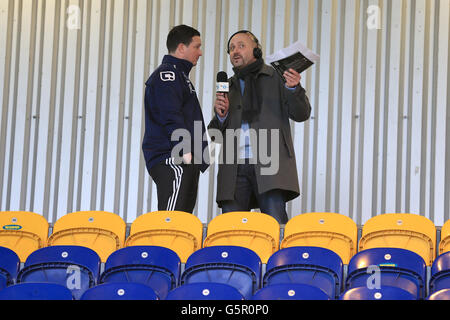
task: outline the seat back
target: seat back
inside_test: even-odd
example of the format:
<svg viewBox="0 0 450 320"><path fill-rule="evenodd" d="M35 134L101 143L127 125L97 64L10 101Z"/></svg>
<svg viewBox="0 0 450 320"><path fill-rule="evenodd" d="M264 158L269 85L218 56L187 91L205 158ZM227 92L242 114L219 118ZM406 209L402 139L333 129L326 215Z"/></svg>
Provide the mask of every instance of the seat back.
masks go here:
<svg viewBox="0 0 450 320"><path fill-rule="evenodd" d="M379 289L370 289L366 287L361 287L353 288L348 290L341 296L340 300L416 300L416 297L409 292L400 288L396 287L383 286Z"/></svg>
<svg viewBox="0 0 450 320"><path fill-rule="evenodd" d="M427 300L450 300L450 289L443 289L436 292L435 292L428 297Z"/></svg>
<svg viewBox="0 0 450 320"><path fill-rule="evenodd" d="M9 285L13 284L17 276L20 266L20 260L18 256L15 252L10 249L4 247L0 247L0 290L4 288Z"/></svg>
<svg viewBox="0 0 450 320"><path fill-rule="evenodd" d="M17 280L18 283L35 283L39 282L46 283L53 283L65 286L71 291L74 298L78 300L86 290L96 285L99 277L101 261L97 253L89 248L78 246L52 246L39 249L31 254L27 259L22 270L18 273Z"/></svg>
<svg viewBox="0 0 450 320"><path fill-rule="evenodd" d="M409 250L417 253L423 258L427 266L431 266L435 258L436 242L436 229L433 222L425 217L413 214L397 214L383 214L369 219L364 225L362 231L362 236L359 245L359 251L372 248L400 248Z"/></svg>
<svg viewBox="0 0 450 320"><path fill-rule="evenodd" d="M93 250L99 255L102 262L106 262L109 255L123 246L125 240L126 224L120 216L113 213L101 211L84 211L82 212L76 212L67 214L56 221L54 225L53 232L48 240L48 246L63 245L83 246Z"/></svg>
<svg viewBox="0 0 450 320"><path fill-rule="evenodd" d="M343 271L343 264L341 259L337 254L330 250L324 248L314 247L290 247L279 251L272 255L267 264L263 284L265 286L269 286L274 284L289 283L308 284L316 287L327 293L330 299L338 299L341 292Z"/></svg>
<svg viewBox="0 0 450 320"><path fill-rule="evenodd" d="M253 296L252 300L330 300L329 296L324 292L315 286L311 286L306 284L301 284L285 283L283 284L275 284L265 287L260 290Z"/></svg>
<svg viewBox="0 0 450 320"><path fill-rule="evenodd" d="M109 256L105 265L105 269L100 280L101 283L117 282L131 282L144 284L152 288L160 299L165 299L167 293L178 285L180 274L181 263L177 254L173 251L165 247L149 246L134 246L120 249Z"/></svg>
<svg viewBox="0 0 450 320"><path fill-rule="evenodd" d="M186 263L188 257L195 251L201 248L203 233L203 224L197 217L189 213L178 211L158 211L145 214L140 216L132 223L129 237L127 239L126 246L159 246L168 248L174 251L179 257L182 263Z"/></svg>
<svg viewBox="0 0 450 320"><path fill-rule="evenodd" d="M386 286L397 287L407 291L416 297L416 299L421 299L425 297L426 283L426 274L427 272L426 265L422 257L412 251L396 248L372 248L357 253L351 260L348 266L346 285L347 289L358 287L365 286L370 282L372 286L376 287L380 286L382 287Z"/></svg>
<svg viewBox="0 0 450 320"><path fill-rule="evenodd" d="M429 289L431 293L445 289L450 289L450 252L446 252L438 256L433 263L431 270L431 275L429 283Z"/></svg>
<svg viewBox="0 0 450 320"><path fill-rule="evenodd" d="M25 262L30 253L38 249L46 246L47 242L49 225L46 219L42 216L36 213L19 211L8 211L6 212L0 212L0 246L8 248L14 251L19 257L21 262Z"/></svg>
<svg viewBox="0 0 450 320"><path fill-rule="evenodd" d="M208 247L198 250L191 255L187 261L181 281L182 284L205 282L212 282L228 284L236 288L247 299L251 298L255 292L259 289L261 273L261 261L258 255L248 248L233 246L215 246Z"/></svg>
<svg viewBox="0 0 450 320"><path fill-rule="evenodd" d="M297 246L312 246L326 248L338 254L342 260L344 264L348 264L351 258L357 251L357 226L352 219L344 215L336 213L318 213L314 212L299 215L291 219L286 225L284 234L284 238L281 244L281 249Z"/></svg>
<svg viewBox="0 0 450 320"><path fill-rule="evenodd" d="M166 300L244 300L244 299L240 292L235 288L227 284L219 283L208 282L206 283L196 283L186 284L179 287L171 291L167 296Z"/></svg>
<svg viewBox="0 0 450 320"><path fill-rule="evenodd" d="M0 300L73 300L72 296L71 291L64 286L58 284L50 283L23 283L10 286L0 291Z"/></svg>
<svg viewBox="0 0 450 320"><path fill-rule="evenodd" d="M444 254L442 253L449 252L450 250L450 220L446 221L448 222L445 222L441 229L439 247L439 255Z"/></svg>
<svg viewBox="0 0 450 320"><path fill-rule="evenodd" d="M134 283L128 282L122 283L115 282L111 283L107 283L96 286L86 291L81 298L81 300L159 300L157 295L152 288L145 285L138 283Z"/></svg>
<svg viewBox="0 0 450 320"><path fill-rule="evenodd" d="M266 214L255 212L233 212L216 216L208 225L207 232L207 236L204 241L204 247L217 246L241 246L252 250L259 255L262 263L266 263L271 255L278 250L279 246L280 232L280 225L274 218Z"/></svg>

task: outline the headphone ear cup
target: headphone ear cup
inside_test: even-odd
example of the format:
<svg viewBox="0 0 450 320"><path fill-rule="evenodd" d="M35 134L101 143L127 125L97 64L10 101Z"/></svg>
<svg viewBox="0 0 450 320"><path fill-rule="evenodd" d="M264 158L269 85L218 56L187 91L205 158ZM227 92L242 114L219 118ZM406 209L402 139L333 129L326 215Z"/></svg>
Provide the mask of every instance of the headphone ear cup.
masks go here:
<svg viewBox="0 0 450 320"><path fill-rule="evenodd" d="M261 48L257 47L258 48L254 48L253 53L254 57L257 59L263 58L261 57L263 56Z"/></svg>

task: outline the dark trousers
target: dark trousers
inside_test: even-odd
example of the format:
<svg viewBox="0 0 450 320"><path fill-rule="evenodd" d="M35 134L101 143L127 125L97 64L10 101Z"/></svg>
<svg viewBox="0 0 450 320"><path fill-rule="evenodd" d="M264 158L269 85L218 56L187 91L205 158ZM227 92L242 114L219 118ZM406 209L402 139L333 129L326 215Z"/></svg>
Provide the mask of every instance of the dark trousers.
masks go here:
<svg viewBox="0 0 450 320"><path fill-rule="evenodd" d="M275 189L259 195L255 172L255 166L251 164L240 164L238 168L235 193L235 199L230 201L225 201L221 203L222 207L222 213L225 213L237 211L250 211L252 206L252 199L255 199L259 207L261 212L272 216L281 224L286 224L288 220L286 209L286 202L282 190Z"/></svg>
<svg viewBox="0 0 450 320"><path fill-rule="evenodd" d="M189 165L183 164L179 165L175 165L173 159L166 159L164 162L157 165L150 169L150 174L157 187L158 203L158 211L182 211L192 213L196 203L200 170L194 165Z"/></svg>

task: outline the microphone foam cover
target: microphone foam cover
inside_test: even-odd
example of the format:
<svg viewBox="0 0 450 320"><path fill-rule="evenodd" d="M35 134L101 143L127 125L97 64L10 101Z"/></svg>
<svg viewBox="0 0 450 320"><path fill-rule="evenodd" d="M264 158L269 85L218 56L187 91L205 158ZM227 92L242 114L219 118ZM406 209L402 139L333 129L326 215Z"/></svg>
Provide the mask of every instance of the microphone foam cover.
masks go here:
<svg viewBox="0 0 450 320"><path fill-rule="evenodd" d="M228 82L228 77L226 72L222 71L221 71L217 73L217 82Z"/></svg>

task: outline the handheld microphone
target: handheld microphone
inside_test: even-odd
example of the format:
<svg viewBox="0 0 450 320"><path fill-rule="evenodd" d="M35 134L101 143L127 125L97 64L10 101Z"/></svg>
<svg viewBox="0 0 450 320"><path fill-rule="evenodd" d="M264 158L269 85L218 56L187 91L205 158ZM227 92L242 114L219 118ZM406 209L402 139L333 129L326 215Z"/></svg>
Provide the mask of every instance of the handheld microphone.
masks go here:
<svg viewBox="0 0 450 320"><path fill-rule="evenodd" d="M217 73L216 91L218 93L223 93L221 94L225 97L229 92L229 85L227 73L223 71L221 71ZM221 109L219 112L222 117L224 116L223 112Z"/></svg>
<svg viewBox="0 0 450 320"><path fill-rule="evenodd" d="M225 93L223 94L229 93L229 85L227 73L223 71L221 71L217 73L217 76L216 81L217 79L216 86L216 92L221 93Z"/></svg>

